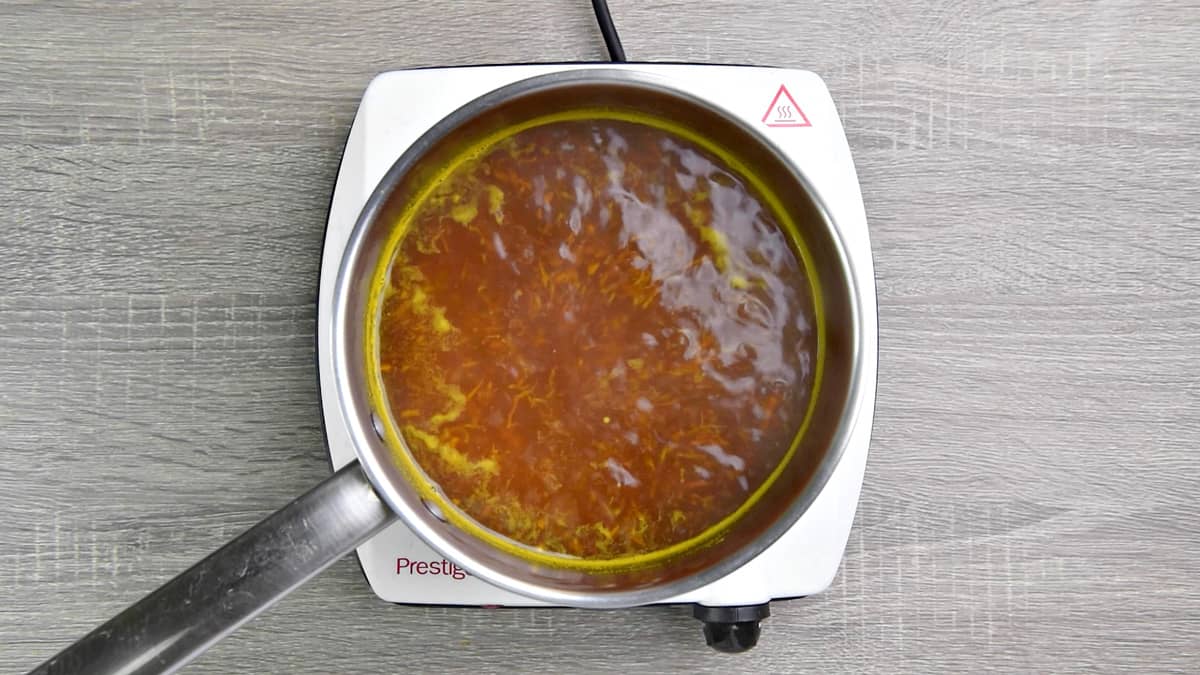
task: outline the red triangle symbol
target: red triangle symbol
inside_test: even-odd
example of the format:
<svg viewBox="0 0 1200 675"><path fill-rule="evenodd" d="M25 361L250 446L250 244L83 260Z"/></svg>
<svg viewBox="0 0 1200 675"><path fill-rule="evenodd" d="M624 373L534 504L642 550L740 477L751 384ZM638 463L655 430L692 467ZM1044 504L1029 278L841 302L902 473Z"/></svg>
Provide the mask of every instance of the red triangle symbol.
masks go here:
<svg viewBox="0 0 1200 675"><path fill-rule="evenodd" d="M761 121L770 127L810 127L811 123L784 85L782 83L763 116Z"/></svg>

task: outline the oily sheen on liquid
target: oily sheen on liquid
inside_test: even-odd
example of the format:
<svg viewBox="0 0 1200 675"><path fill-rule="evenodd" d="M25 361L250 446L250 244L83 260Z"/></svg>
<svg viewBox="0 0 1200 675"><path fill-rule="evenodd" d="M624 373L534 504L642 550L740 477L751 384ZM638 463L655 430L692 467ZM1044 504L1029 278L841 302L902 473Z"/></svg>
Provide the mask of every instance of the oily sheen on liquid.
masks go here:
<svg viewBox="0 0 1200 675"><path fill-rule="evenodd" d="M696 536L738 509L779 463L800 429L811 394L817 347L811 291L805 270L778 221L745 180L713 154L662 128L621 120L560 120L527 128L492 144L447 175L418 206L388 268L378 320L379 374L392 420L419 466L452 503L482 527L540 551L585 559L613 559L670 547Z"/></svg>

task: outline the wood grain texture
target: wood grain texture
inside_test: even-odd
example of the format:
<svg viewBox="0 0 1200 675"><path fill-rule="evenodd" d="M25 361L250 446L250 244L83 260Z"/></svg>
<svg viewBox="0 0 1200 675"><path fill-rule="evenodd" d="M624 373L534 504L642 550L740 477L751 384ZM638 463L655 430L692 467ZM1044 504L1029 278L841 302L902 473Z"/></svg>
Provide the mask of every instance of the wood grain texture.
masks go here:
<svg viewBox="0 0 1200 675"><path fill-rule="evenodd" d="M1200 358L1200 4L1133 1L709 2L611 0L627 51L633 59L770 64L809 68L825 77L843 114L871 222L880 295L881 357L877 423L861 506L844 565L834 587L821 596L777 605L757 651L733 659L708 652L684 607L610 612L399 607L374 600L354 561L346 560L197 661L188 672L732 672L1200 671L1200 505ZM27 669L327 474L313 364L315 278L329 194L345 135L364 85L378 71L409 66L599 59L603 48L586 2L135 2L102 4L32 0L0 4L0 599L0 672Z"/></svg>

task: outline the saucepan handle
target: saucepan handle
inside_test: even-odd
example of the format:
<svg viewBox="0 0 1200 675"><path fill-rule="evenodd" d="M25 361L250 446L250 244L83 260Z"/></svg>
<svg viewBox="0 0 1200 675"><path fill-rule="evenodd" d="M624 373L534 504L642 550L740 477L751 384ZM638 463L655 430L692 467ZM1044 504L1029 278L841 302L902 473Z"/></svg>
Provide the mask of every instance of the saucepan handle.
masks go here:
<svg viewBox="0 0 1200 675"><path fill-rule="evenodd" d="M35 669L32 673L104 673L141 674L173 672L388 525L396 516L377 495L358 463L353 462L307 493L270 516Z"/></svg>

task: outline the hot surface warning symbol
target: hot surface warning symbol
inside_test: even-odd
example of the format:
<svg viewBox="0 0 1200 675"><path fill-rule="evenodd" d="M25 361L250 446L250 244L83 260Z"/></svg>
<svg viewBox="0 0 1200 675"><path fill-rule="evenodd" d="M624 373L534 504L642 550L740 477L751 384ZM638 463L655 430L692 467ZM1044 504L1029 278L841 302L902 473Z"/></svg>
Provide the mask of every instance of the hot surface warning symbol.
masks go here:
<svg viewBox="0 0 1200 675"><path fill-rule="evenodd" d="M762 120L768 127L805 127L812 126L810 122L784 85L782 83L763 116Z"/></svg>

